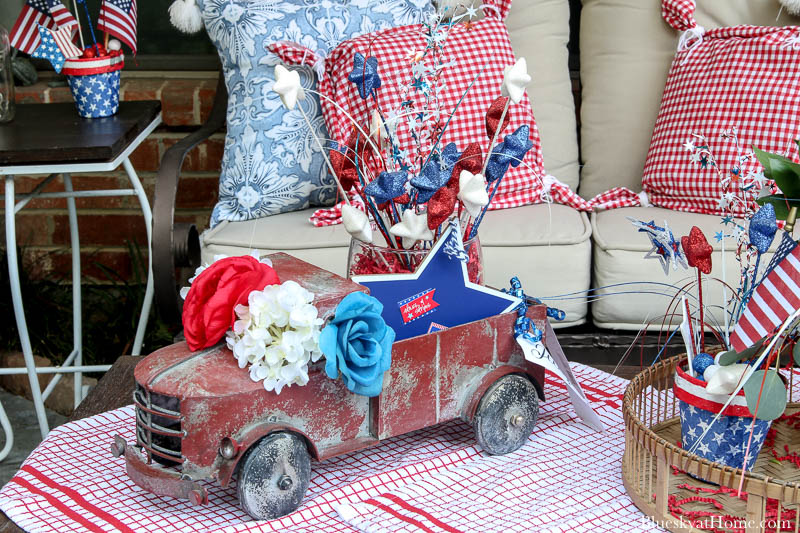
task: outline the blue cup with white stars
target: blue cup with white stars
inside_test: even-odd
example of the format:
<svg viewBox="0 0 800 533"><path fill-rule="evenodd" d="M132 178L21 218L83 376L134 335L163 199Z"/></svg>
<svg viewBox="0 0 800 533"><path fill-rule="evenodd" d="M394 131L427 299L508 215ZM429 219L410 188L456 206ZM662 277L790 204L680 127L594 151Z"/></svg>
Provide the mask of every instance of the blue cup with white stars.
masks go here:
<svg viewBox="0 0 800 533"><path fill-rule="evenodd" d="M706 382L691 376L685 370L685 361L676 367L674 392L679 402L682 448L703 458L735 468L752 469L770 428L771 421L756 419L753 428L753 436L746 465L744 465L744 458L749 439L753 416L747 406L743 390L739 392L729 406L722 412L722 407L727 401L730 395L722 394L710 394L706 392ZM715 415L721 412L720 417L714 422ZM698 442L705 431L705 436Z"/></svg>
<svg viewBox="0 0 800 533"><path fill-rule="evenodd" d="M124 65L123 55L94 58L72 59L65 61L62 73L67 75L69 86L77 107L80 116L86 118L98 118L111 116L116 113L119 107L120 77L120 72Z"/></svg>

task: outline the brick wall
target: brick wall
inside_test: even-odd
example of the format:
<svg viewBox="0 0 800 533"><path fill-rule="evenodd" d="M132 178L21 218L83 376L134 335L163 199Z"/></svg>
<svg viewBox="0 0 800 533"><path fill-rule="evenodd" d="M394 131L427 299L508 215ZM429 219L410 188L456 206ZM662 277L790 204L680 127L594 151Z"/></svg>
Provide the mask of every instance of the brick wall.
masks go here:
<svg viewBox="0 0 800 533"><path fill-rule="evenodd" d="M123 77L120 96L124 100L158 99L162 102L164 123L132 155L131 160L148 194L152 205L155 175L164 151L204 121L210 111L216 86L216 72L193 74L184 78ZM130 257L125 246L125 240L136 242L145 251L146 237L143 220L136 197L80 198L77 203L83 270L90 278L105 279L93 263L100 262L127 277L131 271ZM70 272L69 229L65 199L34 200L18 213L16 218L18 243L22 247L28 269L35 266L39 275L51 273L68 277ZM225 135L220 133L195 148L186 159L177 197L176 220L195 223L200 230L206 228L211 209L216 201L219 170ZM47 83L41 82L33 86L17 88L17 101L21 103L73 102L67 86L49 87ZM73 174L73 184L76 190L95 189L130 188L126 173L121 169L107 174ZM16 182L16 192L23 193L31 191L45 176L18 176ZM61 180L54 180L45 191L63 191Z"/></svg>

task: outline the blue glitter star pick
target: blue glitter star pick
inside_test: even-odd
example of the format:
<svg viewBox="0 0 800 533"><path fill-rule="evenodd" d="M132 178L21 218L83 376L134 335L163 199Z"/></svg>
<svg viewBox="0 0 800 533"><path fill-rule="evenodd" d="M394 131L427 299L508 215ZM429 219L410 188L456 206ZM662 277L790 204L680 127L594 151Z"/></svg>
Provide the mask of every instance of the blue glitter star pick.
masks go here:
<svg viewBox="0 0 800 533"><path fill-rule="evenodd" d="M503 175L507 172L511 162L510 157L505 152L505 142L500 142L493 150L486 167L486 178L488 183L491 183L503 177Z"/></svg>
<svg viewBox="0 0 800 533"><path fill-rule="evenodd" d="M530 129L528 125L522 125L514 133L506 136L503 143L505 153L510 159L511 166L516 167L520 165L526 154L533 146L533 142L529 139L530 133Z"/></svg>
<svg viewBox="0 0 800 533"><path fill-rule="evenodd" d="M405 185L407 178L407 173L403 171L393 172L388 172L384 171L376 178L364 187L364 192L375 199L378 204L391 200L405 193Z"/></svg>
<svg viewBox="0 0 800 533"><path fill-rule="evenodd" d="M771 203L766 203L752 216L749 226L749 234L750 242L757 250L759 254L765 253L771 244L778 229L774 207Z"/></svg>
<svg viewBox="0 0 800 533"><path fill-rule="evenodd" d="M365 58L363 54L356 52L353 61L354 66L352 71L348 76L348 80L357 86L361 99L365 99L374 94L374 90L381 87L381 80L377 71L378 63L377 58L373 57Z"/></svg>
<svg viewBox="0 0 800 533"><path fill-rule="evenodd" d="M441 155L436 154L432 155L422 170L420 174L411 180L411 184L418 189L418 203L426 203L440 188L446 185L451 176L453 167L458 160L460 155L456 147L455 143L449 143L442 152Z"/></svg>
<svg viewBox="0 0 800 533"><path fill-rule="evenodd" d="M61 72L65 59L54 38L50 30L39 24L38 28L41 44L31 55L32 57L44 59L50 62L57 73Z"/></svg>

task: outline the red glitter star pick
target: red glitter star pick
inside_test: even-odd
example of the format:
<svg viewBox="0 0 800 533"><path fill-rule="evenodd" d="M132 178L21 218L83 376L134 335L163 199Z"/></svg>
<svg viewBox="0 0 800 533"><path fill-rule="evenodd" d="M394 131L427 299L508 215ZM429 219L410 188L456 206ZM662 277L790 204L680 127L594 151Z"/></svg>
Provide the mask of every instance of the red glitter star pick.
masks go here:
<svg viewBox="0 0 800 533"><path fill-rule="evenodd" d="M453 188L445 186L436 191L427 204L428 208L428 225L429 229L433 230L446 220L453 212L457 195L457 191Z"/></svg>
<svg viewBox="0 0 800 533"><path fill-rule="evenodd" d="M486 115L486 128L488 137L490 140L494 138L499 121L508 100L508 97L499 96L491 105ZM500 134L508 126L511 116L510 108L504 119L502 127L500 129Z"/></svg>
<svg viewBox="0 0 800 533"><path fill-rule="evenodd" d="M481 147L476 141L468 145L454 166L450 179L447 184L447 187L452 189L458 193L460 176L462 170L467 170L473 174L477 174L481 172L483 161L483 156Z"/></svg>
<svg viewBox="0 0 800 533"><path fill-rule="evenodd" d="M693 226L690 231L689 235L681 238L681 243L683 247L689 266L698 268L702 273L709 274L712 268L711 256L713 249L700 228Z"/></svg>

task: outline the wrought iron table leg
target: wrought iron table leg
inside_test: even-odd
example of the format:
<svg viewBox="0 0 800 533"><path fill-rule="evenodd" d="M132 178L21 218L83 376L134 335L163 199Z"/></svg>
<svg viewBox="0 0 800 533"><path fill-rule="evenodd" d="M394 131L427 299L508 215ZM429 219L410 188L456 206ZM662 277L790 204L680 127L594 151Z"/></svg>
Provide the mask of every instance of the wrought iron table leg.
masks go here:
<svg viewBox="0 0 800 533"><path fill-rule="evenodd" d="M128 158L123 160L123 165L137 196L144 216L147 238L148 274L145 294L132 351L132 355L140 355L154 294L154 284L152 264L152 213L148 199L135 170Z"/></svg>
<svg viewBox="0 0 800 533"><path fill-rule="evenodd" d="M47 436L49 429L38 379L25 317L22 299L19 275L19 268L16 245L15 222L15 204L14 177L8 174L5 178L5 220L7 256L9 275L9 280L15 317L30 385L35 410L42 438Z"/></svg>
<svg viewBox="0 0 800 533"><path fill-rule="evenodd" d="M73 349L76 353L73 366L82 367L82 312L80 248L75 197L66 197L70 230L70 239L72 263L73 329ZM74 373L74 406L76 409L83 399L82 373L78 371ZM65 191L69 193L73 192L71 177L69 173L62 173Z"/></svg>

